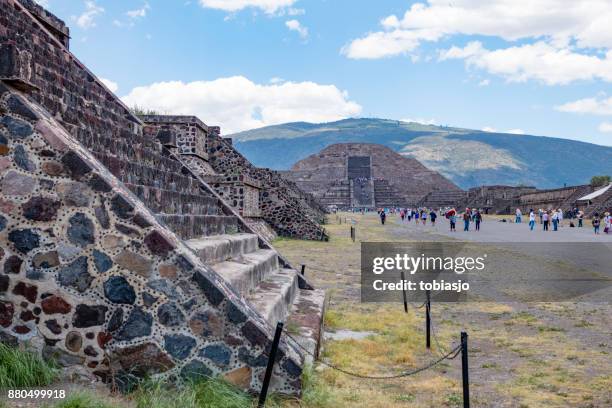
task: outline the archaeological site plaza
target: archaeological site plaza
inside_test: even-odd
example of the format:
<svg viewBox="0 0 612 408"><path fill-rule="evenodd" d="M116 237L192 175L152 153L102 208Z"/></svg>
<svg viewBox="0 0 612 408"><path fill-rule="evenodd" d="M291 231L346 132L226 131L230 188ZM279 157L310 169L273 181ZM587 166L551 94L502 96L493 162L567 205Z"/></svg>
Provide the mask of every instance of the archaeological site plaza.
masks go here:
<svg viewBox="0 0 612 408"><path fill-rule="evenodd" d="M84 408L392 407L553 407L600 408L612 406L612 149L605 120L599 128L608 140L530 136L520 129L500 133L482 121L482 131L451 127L432 120L359 118L369 112L388 112L397 118L439 108L439 116L476 109L471 101L444 111L447 82L437 84L426 70L394 77L406 67L463 60L470 77L459 84L484 93L499 85L555 87L575 80L546 73L547 64L532 78L524 66L516 73L477 37L499 37L516 47L529 47L513 40L540 39L535 62L553 60L561 67L564 54L589 48L602 52L579 55L602 68L585 78L610 84L610 42L591 39L592 30L607 31L599 16L612 16L612 4L579 0L599 12L583 17L594 24L576 34L562 24L580 26L577 10L549 5L549 12L527 1L521 14L507 1L447 3L427 0L380 11L370 1L345 23L353 29L376 16L381 27L340 34L321 12L339 13L340 4L309 4L305 0L164 2L97 0L0 0L0 407ZM598 116L610 118L612 100L602 91L597 98L554 106L555 116L582 114L599 102ZM331 82L352 84L355 76L362 92L364 108ZM459 34L478 38L461 49L438 43ZM382 84L371 91L358 65L366 63ZM537 29L539 21L557 18L561 21L552 32ZM399 57L404 67L380 72L377 63L390 64ZM481 28L483 18L518 32L512 35L498 27ZM131 92L105 77L112 74L134 88ZM443 93L425 97L423 83ZM388 105L387 92L404 110ZM453 26L462 17L473 27ZM165 31L146 25L154 18ZM435 22L447 18L448 29ZM535 28L521 35L522 25ZM131 48L137 34L141 45Z"/></svg>

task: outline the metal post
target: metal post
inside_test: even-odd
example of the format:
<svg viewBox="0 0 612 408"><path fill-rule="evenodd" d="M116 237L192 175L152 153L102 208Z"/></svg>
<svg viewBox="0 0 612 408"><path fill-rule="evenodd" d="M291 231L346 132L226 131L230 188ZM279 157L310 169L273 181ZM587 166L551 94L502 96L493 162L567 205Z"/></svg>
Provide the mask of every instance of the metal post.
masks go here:
<svg viewBox="0 0 612 408"><path fill-rule="evenodd" d="M402 290L404 307L405 313L408 313L407 296L405 286L405 274L403 270L401 272L401 278Z"/></svg>
<svg viewBox="0 0 612 408"><path fill-rule="evenodd" d="M306 265L302 264L301 267L301 275L304 276L305 274L305 269Z"/></svg>
<svg viewBox="0 0 612 408"><path fill-rule="evenodd" d="M259 397L258 408L262 408L266 406L265 405L268 390L272 374L279 343L283 328L284 325L283 322L278 322L277 325L276 330L271 349L264 378L261 391Z"/></svg>
<svg viewBox="0 0 612 408"><path fill-rule="evenodd" d="M464 408L470 408L469 388L468 365L468 334L465 332L461 332L461 343L462 365L462 372L463 392L463 396Z"/></svg>
<svg viewBox="0 0 612 408"><path fill-rule="evenodd" d="M429 349L431 348L431 308L430 291L426 291L426 348Z"/></svg>

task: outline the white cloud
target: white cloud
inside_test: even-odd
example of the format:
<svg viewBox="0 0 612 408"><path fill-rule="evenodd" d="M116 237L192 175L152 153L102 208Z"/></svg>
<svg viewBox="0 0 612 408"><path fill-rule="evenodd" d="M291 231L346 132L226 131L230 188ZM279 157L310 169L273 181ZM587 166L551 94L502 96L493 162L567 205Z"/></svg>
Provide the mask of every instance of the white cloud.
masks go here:
<svg viewBox="0 0 612 408"><path fill-rule="evenodd" d="M152 109L173 114L195 114L208 124L222 126L224 133L229 133L271 125L294 121L327 122L359 115L362 109L360 105L350 100L347 93L342 91L333 85L323 85L311 82L285 82L277 84L257 84L242 76L235 76L208 81L199 81L187 83L177 81L156 83L146 86L134 88L130 93L121 99L129 106L138 106L148 109Z"/></svg>
<svg viewBox="0 0 612 408"><path fill-rule="evenodd" d="M485 87L489 85L490 85L490 81L489 79L485 79L481 81L478 84L479 87Z"/></svg>
<svg viewBox="0 0 612 408"><path fill-rule="evenodd" d="M298 20L292 19L294 20L289 20L285 22L286 27L290 30L292 31L296 31L302 39L306 39L308 36L308 28L301 25L301 24Z"/></svg>
<svg viewBox="0 0 612 408"><path fill-rule="evenodd" d="M555 107L556 110L563 112L584 114L603 115L612 115L612 97L604 98L586 98L571 102Z"/></svg>
<svg viewBox="0 0 612 408"><path fill-rule="evenodd" d="M131 10L126 12L126 14L129 18L133 19L137 19L146 17L147 13L150 9L150 7L149 3L145 1L141 7L137 9Z"/></svg>
<svg viewBox="0 0 612 408"><path fill-rule="evenodd" d="M481 129L483 132L494 133L502 133L506 134L523 135L527 133L524 130L519 128L506 130L507 131L500 131L497 129L493 127L488 126Z"/></svg>
<svg viewBox="0 0 612 408"><path fill-rule="evenodd" d="M50 4L48 0L36 0L34 1L43 7L48 9L50 6Z"/></svg>
<svg viewBox="0 0 612 408"><path fill-rule="evenodd" d="M116 93L116 92L119 88L118 84L117 83L105 78L99 77L100 80L111 92Z"/></svg>
<svg viewBox="0 0 612 408"><path fill-rule="evenodd" d="M100 14L104 13L104 8L98 6L93 0L85 1L85 11L81 15L77 16L73 16L72 18L80 28L84 29L88 29L96 26L95 18Z"/></svg>
<svg viewBox="0 0 612 408"><path fill-rule="evenodd" d="M415 3L401 17L393 15L381 19L382 31L368 33L363 37L352 42L346 48L346 54L351 58L376 58L404 54L411 51L422 41L436 41L443 37L455 35L478 35L498 37L511 41L522 39L547 37L557 45L566 44L573 40L581 47L605 48L612 47L612 31L608 28L612 19L612 7L609 0L540 0L536 1L498 0L428 0L427 3ZM382 51L371 48L371 55L364 54L363 43L371 41L382 44ZM406 36L412 41L405 41Z"/></svg>
<svg viewBox="0 0 612 408"><path fill-rule="evenodd" d="M410 118L404 118L406 119L401 119L400 121L408 123L416 123L424 125L438 125L437 121L434 119L430 119L418 118L414 119Z"/></svg>
<svg viewBox="0 0 612 408"><path fill-rule="evenodd" d="M512 129L508 130L505 132L504 133L519 135L524 135L525 133L525 131L519 128L515 129Z"/></svg>
<svg viewBox="0 0 612 408"><path fill-rule="evenodd" d="M441 33L435 30L422 29L420 30L406 30L396 29L392 31L388 31L371 33L364 37L353 41L349 44L341 49L341 53L353 59L376 59L394 56L402 54L406 54L417 49L422 40L436 41L441 37Z"/></svg>
<svg viewBox="0 0 612 408"><path fill-rule="evenodd" d="M612 123L608 122L604 122L599 125L599 131L603 133L612 133Z"/></svg>
<svg viewBox="0 0 612 408"><path fill-rule="evenodd" d="M380 29L366 34L353 40L343 47L341 52L349 58L358 59L374 59L413 54L423 42L436 42L458 36L481 36L502 39L507 42L522 41L521 45L491 50L485 50L479 42L472 42L465 48L454 47L446 51L445 59L468 58L471 64L514 81L539 80L550 85L563 84L578 80L591 79L612 81L612 32L609 28L612 17L612 2L607 0L424 0L411 6L403 16L389 15L380 20ZM595 51L602 51L605 56L597 57Z"/></svg>
<svg viewBox="0 0 612 408"><path fill-rule="evenodd" d="M299 8L291 8L291 7L287 9L287 15L292 16L304 15L306 13L305 9Z"/></svg>
<svg viewBox="0 0 612 408"><path fill-rule="evenodd" d="M229 12L236 12L250 7L254 8L258 8L269 14L273 14L281 10L291 7L297 0L199 0L200 6L207 8L217 9Z"/></svg>
<svg viewBox="0 0 612 408"><path fill-rule="evenodd" d="M612 51L608 51L602 58L595 55L589 55L576 53L567 48L557 48L551 44L540 41L535 43L495 50L489 50L483 47L482 43L474 41L462 48L455 46L440 52L439 60L458 59L464 59L468 67L471 67L484 70L492 74L502 76L510 82L524 82L530 80L536 80L549 85L565 85L578 80L600 80L612 83Z"/></svg>

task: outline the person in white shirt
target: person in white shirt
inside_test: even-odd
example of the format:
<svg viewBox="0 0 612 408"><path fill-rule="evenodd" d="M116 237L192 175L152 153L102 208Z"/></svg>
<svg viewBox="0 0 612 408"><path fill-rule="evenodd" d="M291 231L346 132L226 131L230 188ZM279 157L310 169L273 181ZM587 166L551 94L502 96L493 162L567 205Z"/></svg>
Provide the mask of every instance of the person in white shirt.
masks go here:
<svg viewBox="0 0 612 408"><path fill-rule="evenodd" d="M517 208L516 210L516 214L515 223L521 223L522 221L522 213L520 209L521 208Z"/></svg>
<svg viewBox="0 0 612 408"><path fill-rule="evenodd" d="M558 220L559 226L562 226L563 217L564 215L562 209L558 209L557 214L558 212Z"/></svg>
<svg viewBox="0 0 612 408"><path fill-rule="evenodd" d="M531 209L529 215L529 226L531 231L533 231L535 226L536 221L536 217L535 213L533 209Z"/></svg>
<svg viewBox="0 0 612 408"><path fill-rule="evenodd" d="M558 229L559 215L557 211L553 210L552 213L552 217L553 231L558 231Z"/></svg>

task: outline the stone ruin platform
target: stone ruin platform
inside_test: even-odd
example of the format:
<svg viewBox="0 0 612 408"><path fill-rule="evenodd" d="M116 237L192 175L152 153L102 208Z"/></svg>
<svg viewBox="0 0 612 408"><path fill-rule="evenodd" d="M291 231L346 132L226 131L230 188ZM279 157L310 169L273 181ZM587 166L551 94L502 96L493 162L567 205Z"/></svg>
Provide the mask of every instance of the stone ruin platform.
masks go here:
<svg viewBox="0 0 612 408"><path fill-rule="evenodd" d="M207 376L221 376L245 390L259 392L277 320L292 322L298 329L296 340L317 355L322 328L324 293L314 288L184 161L151 134L158 134L135 116L68 50L68 28L30 0L0 0L0 53L0 337L3 342L27 344L42 355L120 386L127 385L129 377L157 376L172 381ZM301 372L306 360L303 350L287 337L282 339L271 387L276 392L292 395L301 394Z"/></svg>

